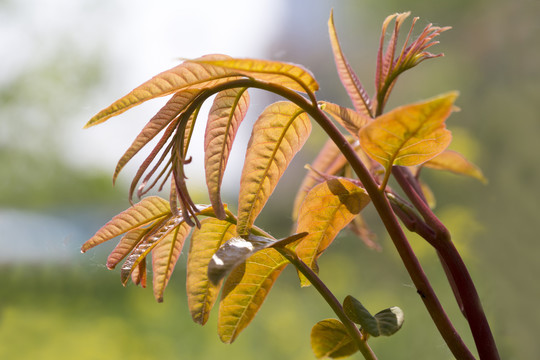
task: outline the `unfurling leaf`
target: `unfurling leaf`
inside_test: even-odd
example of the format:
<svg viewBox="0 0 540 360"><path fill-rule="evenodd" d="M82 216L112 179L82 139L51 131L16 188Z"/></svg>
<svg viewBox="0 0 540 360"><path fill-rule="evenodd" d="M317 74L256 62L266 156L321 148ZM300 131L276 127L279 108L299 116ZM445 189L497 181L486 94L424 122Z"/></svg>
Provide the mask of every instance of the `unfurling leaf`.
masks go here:
<svg viewBox="0 0 540 360"><path fill-rule="evenodd" d="M251 256L244 264L237 267L233 270L225 282L223 288L219 311L218 326L218 333L221 340L225 343L232 343L243 329L247 327L259 310L276 280L288 262L278 251L272 248L268 248L260 251Z"/></svg>
<svg viewBox="0 0 540 360"><path fill-rule="evenodd" d="M111 270L115 268L118 263L134 249L137 244L146 236L151 229L151 227L145 227L132 230L128 232L124 235L116 246L114 250L109 254L106 264L107 268Z"/></svg>
<svg viewBox="0 0 540 360"><path fill-rule="evenodd" d="M160 240L154 248L152 252L153 289L155 298L159 302L163 302L163 294L182 250L185 240L191 231L191 227L183 221L167 235Z"/></svg>
<svg viewBox="0 0 540 360"><path fill-rule="evenodd" d="M358 137L358 134L362 127L368 124L371 119L369 117L361 115L353 110L339 106L339 105L323 101L319 101L319 108L329 114L354 137Z"/></svg>
<svg viewBox="0 0 540 360"><path fill-rule="evenodd" d="M372 316L368 310L358 300L351 296L347 296L344 300L343 307L346 314L350 320L362 326L362 330L367 332L372 336L377 337L381 335L386 336L390 336L399 330L402 326L404 319L402 310L398 307L392 307L381 311L374 316Z"/></svg>
<svg viewBox="0 0 540 360"><path fill-rule="evenodd" d="M339 42L333 19L333 11L331 14L328 23L330 39L336 65L340 79L354 105L356 111L368 117L372 117L371 101L367 93L353 70L349 64L342 51Z"/></svg>
<svg viewBox="0 0 540 360"><path fill-rule="evenodd" d="M423 164L423 166L435 169L451 171L457 174L466 175L475 178L485 184L487 183L487 180L480 169L472 163L467 160L463 155L457 152L449 150L447 150Z"/></svg>
<svg viewBox="0 0 540 360"><path fill-rule="evenodd" d="M134 270L131 275L132 281L135 285L139 285L143 288L146 288L147 276L147 272L146 259L145 257Z"/></svg>
<svg viewBox="0 0 540 360"><path fill-rule="evenodd" d="M266 203L282 175L294 156L301 148L309 136L311 129L310 120L303 110L291 102L277 102L266 108L254 125L248 147L241 177L238 206L238 218L237 231L240 236L247 235L256 218Z"/></svg>
<svg viewBox="0 0 540 360"><path fill-rule="evenodd" d="M152 99L165 96L185 90L190 89L206 89L229 81L239 77L238 75L225 68L205 65L194 61L187 61L171 69L164 71L136 88L129 93L101 111L89 120L85 127L86 128L99 124L132 108ZM205 55L198 60L220 60L230 58L225 55Z"/></svg>
<svg viewBox="0 0 540 360"><path fill-rule="evenodd" d="M407 166L418 165L433 158L445 150L451 140L451 133L445 128L445 121L452 111L454 101L457 97L457 92L451 92L422 102L397 108L377 118L360 130L360 144L367 154L382 165L388 170L392 165Z"/></svg>
<svg viewBox="0 0 540 360"><path fill-rule="evenodd" d="M187 265L187 275L186 286L187 290L188 304L193 320L197 323L204 325L207 321L211 310L217 298L221 284L213 285L208 278L208 265L212 257L221 245L236 235L236 226L230 222L213 218L208 218L201 221L201 228L195 228L192 236Z"/></svg>
<svg viewBox="0 0 540 360"><path fill-rule="evenodd" d="M219 68L225 69L230 72L240 74L270 83L275 83L294 90L302 92L307 92L306 90L313 92L318 91L318 84L311 73L299 65L281 62L256 59L239 59L235 58L219 59L200 58L190 61L202 64L209 65Z"/></svg>
<svg viewBox="0 0 540 360"><path fill-rule="evenodd" d="M330 358L334 359L347 357L359 350L356 344L349 334L343 323L336 319L327 319L319 322L312 328L311 335L311 346L314 353L317 358Z"/></svg>
<svg viewBox="0 0 540 360"><path fill-rule="evenodd" d="M151 196L143 199L138 203L117 215L106 224L102 228L98 230L94 236L84 243L81 249L83 253L91 248L122 234L153 222L170 214L171 212L169 204L166 200L156 196Z"/></svg>
<svg viewBox="0 0 540 360"><path fill-rule="evenodd" d="M309 232L296 248L299 258L309 266L313 268L316 260L332 242L338 234L369 202L369 197L364 189L360 188L349 180L336 178L322 183L314 187L307 195L300 209L298 220L297 232ZM309 285L308 280L301 276L303 286Z"/></svg>
<svg viewBox="0 0 540 360"><path fill-rule="evenodd" d="M208 277L212 284L218 284L228 273L247 259L257 252L270 247L275 247L276 243L286 245L305 237L308 233L299 233L276 241L275 239L251 234L244 238L238 237L232 238L220 247L218 251L213 256L208 267Z"/></svg>
<svg viewBox="0 0 540 360"><path fill-rule="evenodd" d="M237 130L247 111L249 104L249 96L246 88L238 88L223 91L217 94L212 107L210 111L205 134L205 162L206 178L209 194L210 201L214 208L217 216L221 219L225 219L225 214L221 200L221 184L231 148L235 138Z"/></svg>

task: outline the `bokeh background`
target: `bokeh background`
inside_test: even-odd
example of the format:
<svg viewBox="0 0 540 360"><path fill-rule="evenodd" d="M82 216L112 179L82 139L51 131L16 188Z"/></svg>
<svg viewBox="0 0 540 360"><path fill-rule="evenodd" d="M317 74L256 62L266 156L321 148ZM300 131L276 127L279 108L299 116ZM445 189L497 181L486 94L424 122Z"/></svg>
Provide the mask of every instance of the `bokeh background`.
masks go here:
<svg viewBox="0 0 540 360"><path fill-rule="evenodd" d="M368 90L372 92L375 57L381 22L388 14L409 10L419 18L418 31L430 22L454 28L443 34L433 52L444 52L446 57L426 62L401 77L388 108L456 89L462 93L457 103L462 110L447 121L454 134L453 148L462 152L482 168L490 183L485 186L475 180L425 171L425 177L438 197L437 214L447 223L474 277L503 359L535 359L540 357L539 264L540 154L540 41L540 3L535 0L459 0L436 2L423 0L257 1L136 1L1 0L0 13L0 359L312 359L308 332L317 321L334 316L312 288L300 289L294 271L288 269L281 277L257 317L232 346L219 343L214 315L205 328L192 323L185 300L185 255L181 257L162 304L155 303L151 291L120 284L118 271L107 271L104 264L111 243L81 256L79 246L113 215L128 206L126 186L140 158L129 166L114 189L110 179L115 163L144 123L163 102L155 101L84 132L81 127L93 114L156 73L176 65L180 59L218 52L240 57L258 57L300 63L312 70L322 87L317 97L350 106L336 75L327 34L327 20L332 7L344 51ZM396 305L405 310L404 328L391 338L373 338L371 344L381 359L449 359L453 358L435 328L372 209L366 211L384 251L376 253L345 232L320 260L321 276L340 299L352 293L373 311ZM304 174L303 165L312 159L325 138L317 129L260 218L259 225L278 236L290 231L292 198ZM410 238L445 307L469 345L473 343L432 250L416 238ZM225 181L227 201L234 206L243 150L241 141L236 147ZM203 196L201 164L191 166L192 187ZM272 98L255 93L249 122ZM250 130L246 122L240 136L245 146ZM200 143L192 155L201 158Z"/></svg>

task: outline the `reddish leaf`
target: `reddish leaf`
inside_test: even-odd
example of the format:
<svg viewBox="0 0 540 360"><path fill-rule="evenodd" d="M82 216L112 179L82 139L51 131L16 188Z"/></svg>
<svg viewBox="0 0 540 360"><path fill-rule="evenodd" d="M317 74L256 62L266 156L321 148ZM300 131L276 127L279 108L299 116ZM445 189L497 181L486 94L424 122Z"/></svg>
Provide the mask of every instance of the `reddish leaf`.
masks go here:
<svg viewBox="0 0 540 360"><path fill-rule="evenodd" d="M339 106L339 105L323 101L322 100L319 104L320 109L328 113L329 114L354 137L357 138L358 134L362 127L368 124L371 118L362 115L350 109Z"/></svg>
<svg viewBox="0 0 540 360"><path fill-rule="evenodd" d="M140 228L129 231L126 235L123 236L115 248L110 254L107 260L106 267L111 270L115 268L118 263L134 249L139 242L146 236L151 229L151 226L146 228Z"/></svg>

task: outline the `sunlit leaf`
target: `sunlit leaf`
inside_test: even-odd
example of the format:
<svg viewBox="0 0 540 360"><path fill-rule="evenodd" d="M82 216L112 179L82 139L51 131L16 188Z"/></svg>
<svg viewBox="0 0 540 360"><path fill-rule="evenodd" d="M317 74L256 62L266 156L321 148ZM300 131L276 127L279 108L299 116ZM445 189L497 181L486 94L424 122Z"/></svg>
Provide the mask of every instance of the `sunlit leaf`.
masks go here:
<svg viewBox="0 0 540 360"><path fill-rule="evenodd" d="M323 174L332 175L337 175L340 170L347 164L347 161L339 149L331 139L328 139L311 165L311 169ZM303 201L308 192L320 181L323 181L319 177L316 172L310 170L304 178L296 196L293 207L293 220L296 220L298 216L298 212ZM350 142L352 142L353 138L349 138Z"/></svg>
<svg viewBox="0 0 540 360"><path fill-rule="evenodd" d="M320 109L328 113L354 137L358 137L358 134L362 127L364 127L371 119L356 112L350 109L331 103L324 101L320 101L319 104Z"/></svg>
<svg viewBox="0 0 540 360"><path fill-rule="evenodd" d="M188 89L206 89L239 77L226 68L214 66L206 66L202 63L191 61L185 61L179 65L163 72L154 77L136 88L129 93L101 111L89 120L85 127L86 128L96 125L122 113L133 107L152 99L168 95ZM198 59L202 60L222 60L230 57L222 55L207 55Z"/></svg>
<svg viewBox="0 0 540 360"><path fill-rule="evenodd" d="M340 46L335 27L333 17L333 11L331 14L328 23L330 39L335 61L340 79L354 105L356 111L368 117L372 117L371 101L367 93L353 70L349 64ZM353 134L356 135L357 131Z"/></svg>
<svg viewBox="0 0 540 360"><path fill-rule="evenodd" d="M127 163L132 159L135 154L149 142L183 111L201 91L199 90L185 90L174 95L145 126L119 161L114 172L113 181L115 181L119 173Z"/></svg>
<svg viewBox="0 0 540 360"><path fill-rule="evenodd" d="M278 240L271 238L249 234L246 238L236 237L232 238L221 246L217 252L213 256L208 267L208 279L214 284L218 284L228 273L247 259L257 252L270 247L275 247L276 244L280 243L284 246L305 237L308 234L304 232L300 234L295 234L286 238Z"/></svg>
<svg viewBox="0 0 540 360"><path fill-rule="evenodd" d="M181 253L185 240L191 231L191 227L184 222L183 222L167 235L160 240L154 248L152 252L153 289L155 298L159 302L163 302L163 294L166 287L171 276L177 261Z"/></svg>
<svg viewBox="0 0 540 360"><path fill-rule="evenodd" d="M221 284L213 285L208 278L208 265L212 257L221 245L236 235L236 226L230 222L213 218L208 218L201 221L201 227L195 229L191 238L191 243L188 257L186 286L187 290L188 304L193 320L197 323L204 325L207 321L211 310L217 298Z"/></svg>
<svg viewBox="0 0 540 360"><path fill-rule="evenodd" d="M233 89L226 90L217 94L212 107L210 111L205 134L205 162L206 178L209 194L210 201L214 208L218 217L222 219L226 217L221 199L221 184L231 148L235 138L237 130L245 115L248 109L249 103L249 96L246 88Z"/></svg>
<svg viewBox="0 0 540 360"><path fill-rule="evenodd" d="M239 194L237 231L239 235L247 235L256 218L262 209L294 155L299 151L309 136L311 129L310 120L303 110L290 102L277 102L266 108L254 125L247 151L241 178L241 185Z"/></svg>
<svg viewBox="0 0 540 360"><path fill-rule="evenodd" d="M423 164L423 166L435 169L451 171L457 174L466 175L475 178L485 184L487 183L487 180L480 169L472 163L467 160L463 155L457 152L449 150L447 150Z"/></svg>
<svg viewBox="0 0 540 360"><path fill-rule="evenodd" d="M380 311L373 317L368 310L358 300L351 296L347 296L344 300L343 307L345 312L350 319L357 324L361 325L363 330L370 334L372 336L377 337L381 335L386 336L390 336L399 330L402 326L404 319L402 310L398 307L393 307Z"/></svg>
<svg viewBox="0 0 540 360"><path fill-rule="evenodd" d="M211 65L261 80L271 83L274 83L297 91L304 92L308 89L313 92L318 91L318 84L311 73L309 71L298 65L282 62L257 59L240 59L236 58L222 59L213 59L201 58L193 61L198 63Z"/></svg>
<svg viewBox="0 0 540 360"><path fill-rule="evenodd" d="M359 350L356 344L349 334L343 323L336 319L326 319L319 322L312 328L311 335L311 346L314 353L317 358L330 358L335 359L347 357Z"/></svg>
<svg viewBox="0 0 540 360"><path fill-rule="evenodd" d="M244 265L240 265L233 270L225 282L223 288L219 311L218 326L218 333L221 340L225 343L231 343L235 340L242 330L246 328L259 310L276 280L282 271L289 262L273 248L267 248L256 253L246 261Z"/></svg>
<svg viewBox="0 0 540 360"><path fill-rule="evenodd" d="M126 259L121 268L121 280L124 285L126 285L129 277L139 263L158 245L160 241L164 239L180 225L185 221L181 215L176 216L170 215L154 225L152 229L134 249Z"/></svg>
<svg viewBox="0 0 540 360"><path fill-rule="evenodd" d="M397 108L377 118L360 130L360 142L363 149L375 160L383 165L388 170L392 165L409 166L417 165L429 160L444 151L451 141L451 133L445 127L445 121L452 111L453 104L457 96L457 92L451 92L423 102Z"/></svg>
<svg viewBox="0 0 540 360"><path fill-rule="evenodd" d="M133 271L131 275L132 282L136 285L140 285L142 288L146 288L147 278L147 273L146 258L144 258Z"/></svg>
<svg viewBox="0 0 540 360"><path fill-rule="evenodd" d="M144 238L151 229L150 226L146 228L140 228L131 230L124 235L116 246L114 250L109 254L106 264L107 268L111 270L115 268L118 263L133 250L138 243Z"/></svg>
<svg viewBox="0 0 540 360"><path fill-rule="evenodd" d="M369 197L364 189L347 180L336 178L322 183L314 187L307 195L300 209L298 221L297 232L308 232L308 236L303 239L296 248L297 255L309 266L313 268L316 260L320 255L332 242L338 234L369 202ZM301 276L303 286L309 285L308 280Z"/></svg>
<svg viewBox="0 0 540 360"><path fill-rule="evenodd" d="M143 199L138 203L117 215L95 233L96 234L83 244L81 251L84 253L89 249L124 233L150 223L171 213L169 203L165 200L156 196L150 196Z"/></svg>

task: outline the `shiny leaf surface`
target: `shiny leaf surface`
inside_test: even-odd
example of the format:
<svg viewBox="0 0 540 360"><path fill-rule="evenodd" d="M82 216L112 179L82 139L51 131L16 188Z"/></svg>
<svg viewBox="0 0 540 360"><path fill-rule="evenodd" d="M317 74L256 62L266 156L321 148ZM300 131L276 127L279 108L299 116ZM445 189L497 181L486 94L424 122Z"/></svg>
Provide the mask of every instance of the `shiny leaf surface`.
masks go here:
<svg viewBox="0 0 540 360"><path fill-rule="evenodd" d="M314 187L307 195L300 209L298 223L297 232L309 232L296 248L297 255L309 266L314 268L316 260L333 241L338 234L369 202L369 197L364 190L348 180L336 178L322 183ZM301 276L303 286L309 285L308 280Z"/></svg>
<svg viewBox="0 0 540 360"><path fill-rule="evenodd" d="M221 340L225 343L231 343L235 340L242 330L246 328L259 310L276 280L282 271L289 262L273 248L267 248L256 253L243 264L235 268L228 277L223 287L222 296L219 309L218 328L218 333Z"/></svg>
<svg viewBox="0 0 540 360"><path fill-rule="evenodd" d="M451 134L446 128L444 122L451 112L458 93L452 92L422 102L397 108L377 118L366 126L360 131L360 142L363 149L375 160L388 169L393 165L408 166L418 165L433 158L445 150L451 140Z"/></svg>
<svg viewBox="0 0 540 360"><path fill-rule="evenodd" d="M247 151L241 178L238 206L238 218L237 231L239 235L247 235L256 218L266 203L282 175L294 156L301 148L309 136L311 129L311 124L307 115L297 106L289 102L277 102L266 108L254 125Z"/></svg>
<svg viewBox="0 0 540 360"><path fill-rule="evenodd" d="M115 268L118 263L134 249L139 242L144 238L151 229L152 228L138 228L140 229L135 229L128 232L123 236L115 248L108 257L106 264L107 268L111 270Z"/></svg>
<svg viewBox="0 0 540 360"><path fill-rule="evenodd" d="M225 90L217 94L209 114L205 136L205 163L206 179L210 201L214 208L218 217L222 219L226 217L221 199L221 184L231 148L235 138L237 130L245 115L248 109L249 103L249 96L246 88Z"/></svg>
<svg viewBox="0 0 540 360"><path fill-rule="evenodd" d="M326 319L319 322L312 328L311 335L311 346L314 353L317 358L330 358L335 359L347 357L358 351L358 347L348 333L344 325L338 319Z"/></svg>
<svg viewBox="0 0 540 360"><path fill-rule="evenodd" d="M117 215L106 224L92 237L88 241L84 243L81 249L83 253L89 249L124 233L131 230L141 227L166 216L171 213L169 203L165 200L156 196L150 196L143 199L138 203Z"/></svg>
<svg viewBox="0 0 540 360"><path fill-rule="evenodd" d="M201 228L196 228L193 233L188 257L186 286L187 290L188 304L193 320L197 323L204 325L207 321L211 310L217 298L221 284L213 285L208 278L208 265L212 257L221 245L236 235L236 226L230 222L213 218L208 218L201 221Z"/></svg>

